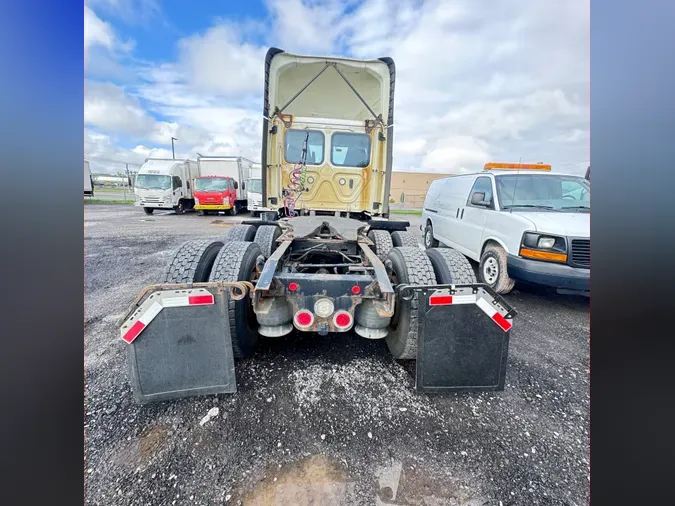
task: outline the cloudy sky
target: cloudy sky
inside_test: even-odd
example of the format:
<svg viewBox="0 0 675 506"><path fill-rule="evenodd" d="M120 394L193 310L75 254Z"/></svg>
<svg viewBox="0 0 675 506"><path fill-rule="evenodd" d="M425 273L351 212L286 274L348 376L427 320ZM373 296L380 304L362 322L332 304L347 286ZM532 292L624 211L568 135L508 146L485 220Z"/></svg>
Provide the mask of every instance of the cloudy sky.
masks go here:
<svg viewBox="0 0 675 506"><path fill-rule="evenodd" d="M231 1L86 0L84 20L85 66L85 152L95 172L117 172L127 162L140 165L147 156L171 156L171 137L177 137L176 157L204 154L240 154L257 161L260 157L264 53L271 46L302 54L339 55L360 58L393 57L397 70L394 154L394 169L451 172L481 168L486 161L550 162L555 170L583 174L589 162L589 116L590 20L588 0L439 0L261 0Z"/></svg>

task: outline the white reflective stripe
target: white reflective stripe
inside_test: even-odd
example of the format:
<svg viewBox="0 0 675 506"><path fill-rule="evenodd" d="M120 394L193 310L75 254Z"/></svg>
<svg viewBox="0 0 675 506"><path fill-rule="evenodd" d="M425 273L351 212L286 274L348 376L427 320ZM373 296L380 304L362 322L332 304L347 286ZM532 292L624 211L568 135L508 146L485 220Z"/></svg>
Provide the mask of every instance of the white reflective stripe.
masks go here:
<svg viewBox="0 0 675 506"><path fill-rule="evenodd" d="M488 316L492 318L497 312L498 311L484 299L479 297L475 302Z"/></svg>
<svg viewBox="0 0 675 506"><path fill-rule="evenodd" d="M162 303L163 307L174 307L189 306L189 296L185 296L170 297L162 297Z"/></svg>
<svg viewBox="0 0 675 506"><path fill-rule="evenodd" d="M154 302L143 314L138 320L142 323L147 326L157 315L162 310L162 306L158 302Z"/></svg>
<svg viewBox="0 0 675 506"><path fill-rule="evenodd" d="M452 298L452 303L453 305L458 304L472 304L476 303L476 296L474 295L453 295Z"/></svg>

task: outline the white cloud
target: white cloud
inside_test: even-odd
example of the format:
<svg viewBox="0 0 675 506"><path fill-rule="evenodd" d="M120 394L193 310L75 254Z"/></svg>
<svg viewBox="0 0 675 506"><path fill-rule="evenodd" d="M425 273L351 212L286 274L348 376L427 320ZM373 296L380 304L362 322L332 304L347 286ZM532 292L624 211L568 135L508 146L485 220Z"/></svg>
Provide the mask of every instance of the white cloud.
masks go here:
<svg viewBox="0 0 675 506"><path fill-rule="evenodd" d="M122 133L128 135L145 136L153 129L155 121L145 110L137 99L126 94L123 89L111 83L87 82L85 86L85 102L84 106L85 116L85 123L109 131Z"/></svg>
<svg viewBox="0 0 675 506"><path fill-rule="evenodd" d="M138 24L147 23L161 16L162 12L158 2L155 0L86 0L86 3L98 11L107 15L118 18L128 24Z"/></svg>
<svg viewBox="0 0 675 506"><path fill-rule="evenodd" d="M85 4L84 21L84 40L85 54L90 47L98 45L102 46L111 51L116 43L116 37L109 23L103 21Z"/></svg>
<svg viewBox="0 0 675 506"><path fill-rule="evenodd" d="M180 40L179 47L181 68L187 81L196 88L216 93L233 94L254 91L260 93L263 81L263 65L266 49L243 41L241 32L232 24L220 24L208 30L204 34L200 34Z"/></svg>
<svg viewBox="0 0 675 506"><path fill-rule="evenodd" d="M187 153L240 153L257 160L260 154L262 87L264 54L269 45L304 54L344 54L362 58L392 56L397 70L394 148L395 169L445 171L479 168L493 157L505 161L545 161L562 170L583 172L588 164L589 65L589 10L587 1L535 2L524 0L491 3L489 10L471 0L443 1L367 0L357 5L333 0L267 0L269 19L237 24L229 19L216 20L212 27L178 41L176 62L149 62L139 70L142 82L125 90L106 89L89 98L85 111L90 124L103 130L137 136L140 150L146 153L154 142L164 150L172 134ZM120 45L109 24L90 13L96 30L90 31L88 45L105 51ZM130 5L133 0L87 0L103 12L112 12L114 5Z"/></svg>
<svg viewBox="0 0 675 506"><path fill-rule="evenodd" d="M438 140L435 145L423 158L420 165L423 170L433 172L456 172L460 169L482 165L491 158L487 143L470 136L458 136L454 137L449 137Z"/></svg>

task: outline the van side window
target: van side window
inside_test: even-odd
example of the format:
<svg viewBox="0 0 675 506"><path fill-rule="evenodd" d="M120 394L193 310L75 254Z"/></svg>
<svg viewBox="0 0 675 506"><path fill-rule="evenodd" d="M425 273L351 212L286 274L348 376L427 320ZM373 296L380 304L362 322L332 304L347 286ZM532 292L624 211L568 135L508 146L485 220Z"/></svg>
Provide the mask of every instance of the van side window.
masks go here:
<svg viewBox="0 0 675 506"><path fill-rule="evenodd" d="M471 204L471 197L475 192L480 192L485 194L484 201L490 202L489 209L494 209L494 205L492 183L491 178L487 177L478 177L475 182L469 194L467 202L467 206L475 207L479 207Z"/></svg>
<svg viewBox="0 0 675 506"><path fill-rule="evenodd" d="M182 186L182 182L179 176L173 176L172 180L173 182L173 189L177 189L181 187Z"/></svg>

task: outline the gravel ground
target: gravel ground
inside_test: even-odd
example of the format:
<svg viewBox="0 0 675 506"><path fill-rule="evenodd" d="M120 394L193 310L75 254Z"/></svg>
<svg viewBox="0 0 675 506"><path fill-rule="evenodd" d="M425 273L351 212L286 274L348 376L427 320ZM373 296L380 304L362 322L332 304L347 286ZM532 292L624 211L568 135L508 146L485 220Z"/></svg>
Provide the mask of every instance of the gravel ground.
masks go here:
<svg viewBox="0 0 675 506"><path fill-rule="evenodd" d="M588 299L519 285L505 299L519 311L511 337L506 391L495 393L429 396L414 393L414 364L393 361L383 341L367 341L351 333L328 337L294 335L282 343L266 343L253 359L237 361L238 393L139 406L134 403L127 375L125 348L114 324L142 287L159 279L175 248L188 239L223 237L232 218L166 214L147 216L132 206L94 205L85 207L85 286L86 504L202 504L280 504L447 505L586 504L589 482L588 441ZM411 229L417 232L420 216L410 216Z"/></svg>

